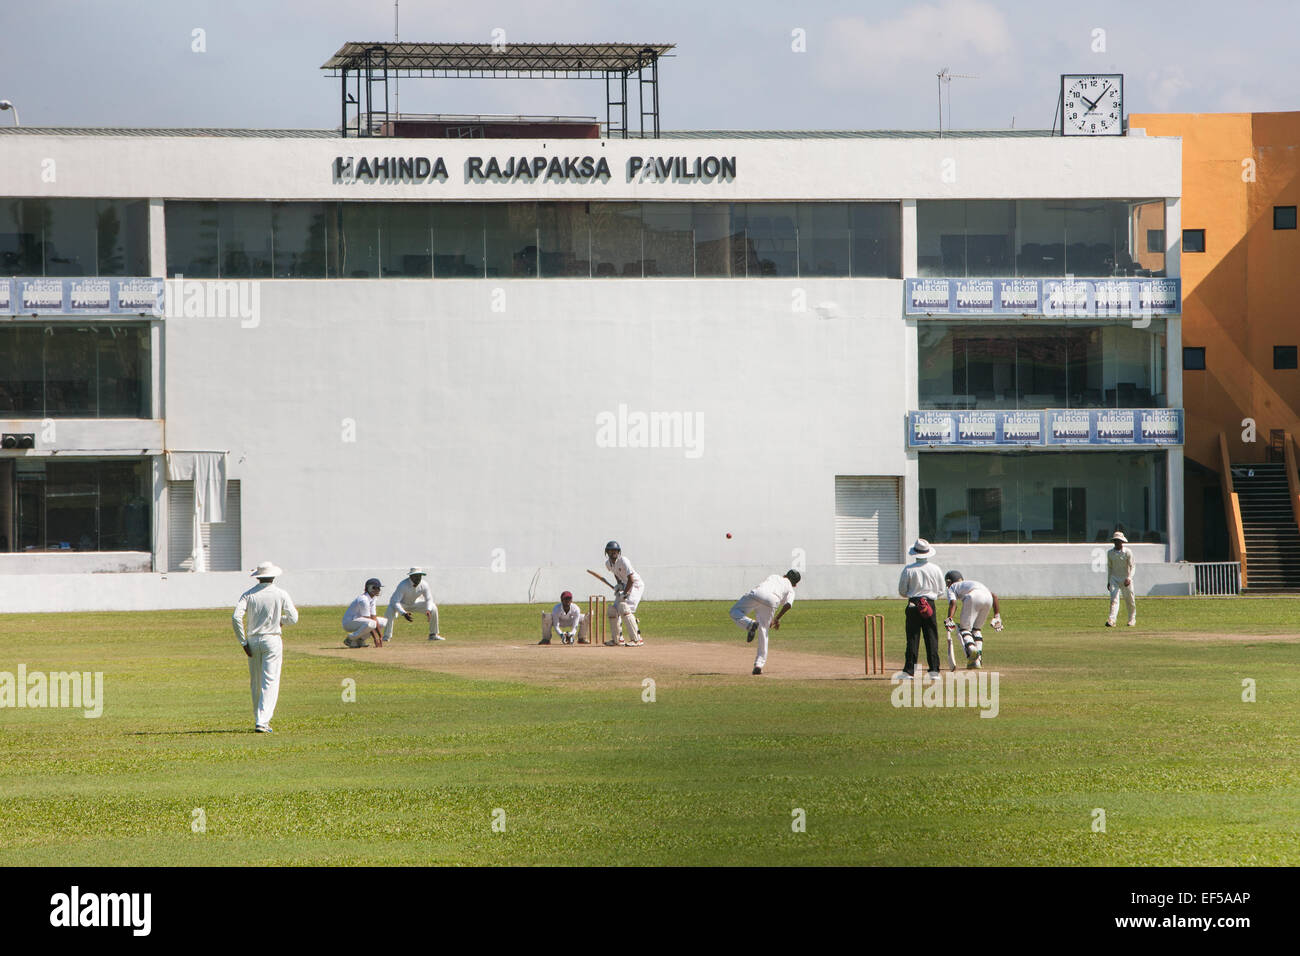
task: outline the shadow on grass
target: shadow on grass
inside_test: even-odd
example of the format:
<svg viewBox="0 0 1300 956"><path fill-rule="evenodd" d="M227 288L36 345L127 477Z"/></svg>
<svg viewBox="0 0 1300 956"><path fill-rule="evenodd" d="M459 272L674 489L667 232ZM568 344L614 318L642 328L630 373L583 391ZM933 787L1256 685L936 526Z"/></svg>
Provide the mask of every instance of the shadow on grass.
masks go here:
<svg viewBox="0 0 1300 956"><path fill-rule="evenodd" d="M166 736L189 735L222 734L253 734L253 730L249 728L240 728L236 729L223 729L179 731L137 732L130 732L128 736Z"/></svg>

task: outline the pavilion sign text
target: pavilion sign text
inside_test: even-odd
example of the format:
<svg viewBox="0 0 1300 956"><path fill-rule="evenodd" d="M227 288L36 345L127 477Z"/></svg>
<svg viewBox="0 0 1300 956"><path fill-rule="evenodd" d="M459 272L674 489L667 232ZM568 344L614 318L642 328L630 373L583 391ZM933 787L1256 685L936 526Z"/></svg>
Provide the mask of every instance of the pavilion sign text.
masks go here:
<svg viewBox="0 0 1300 956"><path fill-rule="evenodd" d="M605 156L498 156L466 156L460 170L464 183L572 183L607 182L613 177L609 162ZM445 183L451 175L444 157L412 156L337 156L333 162L333 181L337 184L422 184ZM733 181L738 173L736 156L649 156L628 157L623 171L626 182L704 183Z"/></svg>

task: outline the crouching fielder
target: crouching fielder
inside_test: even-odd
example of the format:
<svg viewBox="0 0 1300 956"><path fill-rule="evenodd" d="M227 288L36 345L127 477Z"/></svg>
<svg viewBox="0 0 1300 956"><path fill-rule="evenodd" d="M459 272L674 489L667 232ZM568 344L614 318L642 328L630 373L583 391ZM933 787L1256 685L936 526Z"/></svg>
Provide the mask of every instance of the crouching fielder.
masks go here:
<svg viewBox="0 0 1300 956"><path fill-rule="evenodd" d="M574 604L572 592L564 591L561 595L561 600L548 612L542 612L542 638L539 643L543 645L550 644L552 637L558 634L562 644L589 643L588 639L582 636L581 628L587 616L581 613L578 605Z"/></svg>
<svg viewBox="0 0 1300 956"><path fill-rule="evenodd" d="M944 622L949 636L949 663L955 670L955 661L952 656L951 633L953 628L957 627L966 656L967 668L980 668L982 664L982 627L992 610L993 616L991 623L994 629L1000 632L1003 628L998 598L990 589L977 581L965 581L959 571L950 570L945 577L948 601L948 619ZM953 623L957 601L963 602L959 624Z"/></svg>
<svg viewBox="0 0 1300 956"><path fill-rule="evenodd" d="M378 616L376 610L376 600L382 589L382 584L378 579L372 578L366 581L363 593L351 602L342 619L342 625L347 635L344 641L346 646L355 648L363 646L366 637L370 635L375 646L380 646L382 641L382 631L389 623L386 618Z"/></svg>
<svg viewBox="0 0 1300 956"><path fill-rule="evenodd" d="M607 611L611 633L607 645L639 646L644 643L635 613L643 594L644 583L630 563L621 553L621 547L617 541L610 540L605 547L606 559L605 568L613 574L617 583L614 592L614 600ZM626 639L623 633L626 624Z"/></svg>
<svg viewBox="0 0 1300 956"><path fill-rule="evenodd" d="M408 577L396 589L390 599L387 608L388 615L383 637L383 642L387 643L391 640L397 616L401 616L409 622L413 622L413 611L424 613L428 622L428 641L444 640L439 631L439 619L437 606L433 600L430 585L424 579L427 572L423 568L413 567L408 570Z"/></svg>
<svg viewBox="0 0 1300 956"><path fill-rule="evenodd" d="M752 675L761 675L767 657L769 630L779 629L779 621L790 610L795 597L795 588L801 579L800 572L790 569L785 575L771 575L739 599L730 610L730 616L738 625L747 630L747 641L758 639L756 656Z"/></svg>

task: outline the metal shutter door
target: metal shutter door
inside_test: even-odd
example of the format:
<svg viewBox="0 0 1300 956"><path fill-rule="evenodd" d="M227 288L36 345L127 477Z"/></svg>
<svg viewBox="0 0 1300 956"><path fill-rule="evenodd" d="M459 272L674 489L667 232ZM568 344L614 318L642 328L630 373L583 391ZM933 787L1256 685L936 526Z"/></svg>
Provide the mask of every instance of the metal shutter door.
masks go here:
<svg viewBox="0 0 1300 956"><path fill-rule="evenodd" d="M203 541L208 557L208 571L238 571L242 568L241 549L240 481L227 481L225 521L221 523L202 525Z"/></svg>
<svg viewBox="0 0 1300 956"><path fill-rule="evenodd" d="M241 569L241 528L240 485L239 481L227 481L226 521L218 524L200 524L201 544L207 559L207 571L236 571ZM194 498L194 486L192 481L173 481L168 483L169 500L168 553L168 571L193 571L193 563L191 559Z"/></svg>
<svg viewBox="0 0 1300 956"><path fill-rule="evenodd" d="M841 565L898 564L902 556L899 499L899 479L895 477L871 477L837 476L835 480L835 541L836 563Z"/></svg>
<svg viewBox="0 0 1300 956"><path fill-rule="evenodd" d="M193 481L168 481L168 570L174 572L192 570L190 555L192 548Z"/></svg>

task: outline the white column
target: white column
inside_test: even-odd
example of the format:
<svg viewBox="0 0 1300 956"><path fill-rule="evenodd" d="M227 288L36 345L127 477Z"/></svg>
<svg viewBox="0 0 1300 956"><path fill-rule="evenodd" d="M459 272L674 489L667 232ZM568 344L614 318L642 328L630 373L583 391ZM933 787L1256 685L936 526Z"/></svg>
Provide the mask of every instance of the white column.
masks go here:
<svg viewBox="0 0 1300 956"><path fill-rule="evenodd" d="M1169 540L1167 560L1172 562L1184 560L1184 518L1185 514L1184 487L1184 453L1182 447L1168 449L1167 458L1168 518ZM1182 344L1181 331L1181 301L1180 316L1167 319L1166 345L1167 349L1166 378L1166 390L1168 407L1183 408ZM1171 278L1181 278L1181 210L1179 198L1171 198L1165 202L1166 236L1166 275ZM1184 420L1184 431L1188 423Z"/></svg>
<svg viewBox="0 0 1300 956"><path fill-rule="evenodd" d="M1182 447L1170 447L1167 452L1168 544L1167 561L1174 562L1184 560L1184 455Z"/></svg>
<svg viewBox="0 0 1300 956"><path fill-rule="evenodd" d="M902 484L902 499L900 503L902 519L902 538L904 551L919 535L919 469L918 452L908 449ZM919 405L919 388L918 379L919 361L917 320L904 319L906 326L903 360L903 380L906 398L904 407L914 411ZM916 201L904 199L901 204L902 274L904 278L917 276L918 266ZM898 423L906 446L906 421ZM899 561L906 562L905 554L899 554Z"/></svg>

